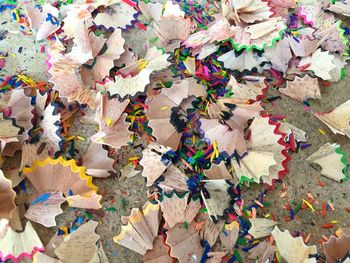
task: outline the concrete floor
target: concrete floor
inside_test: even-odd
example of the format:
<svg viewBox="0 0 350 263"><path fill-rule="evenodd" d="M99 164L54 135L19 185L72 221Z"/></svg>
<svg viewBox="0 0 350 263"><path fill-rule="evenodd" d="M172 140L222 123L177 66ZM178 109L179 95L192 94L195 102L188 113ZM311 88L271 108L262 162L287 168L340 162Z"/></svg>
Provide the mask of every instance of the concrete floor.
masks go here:
<svg viewBox="0 0 350 263"><path fill-rule="evenodd" d="M340 184L324 177L304 160L322 145L328 142L341 144L341 149L350 156L350 140L343 136L334 134L311 114L317 111L325 111L335 107L350 99L350 71L348 67L346 78L340 82L329 87L322 87L322 99L312 102L312 110L304 113L303 105L289 98L282 95L282 99L266 106L268 111L286 116L288 122L306 131L308 140L312 146L297 153L291 153L292 160L288 164L289 172L284 181L288 189L286 198L280 199L282 184L277 184L274 190L269 191L268 200L271 204L266 212L276 214L280 228L292 231L302 230L304 234L312 234L309 244L319 244L322 235L328 236L341 227L350 227L350 217L345 208L350 207L350 202L349 182ZM104 201L105 205L117 207L115 212L105 211L105 217L94 216L100 223L96 232L101 235L103 245L110 262L140 262L140 257L131 251L117 245L112 241L112 237L119 232L121 216L129 214L132 207L139 207L146 201L145 195L146 191L144 181L140 175L125 181L119 181L115 176L104 180L95 180L95 182L105 194ZM40 48L43 43L36 43L33 36L25 36L18 32L18 24L13 22L8 11L0 14L0 34L5 36L0 42L0 51L9 53L6 59L6 66L0 73L1 79L5 76L22 72L32 77L36 80L47 80L45 60L45 54L40 53ZM290 213L283 209L284 205L293 201L299 202L307 197L307 193L311 193L319 203L315 205L316 212L312 213L309 209L299 212L298 216L299 220L286 223L283 218ZM57 218L58 226L67 226L78 216L85 212L68 208ZM139 43L144 43L146 36L138 29L126 34L133 49L141 51L144 47ZM253 199L267 187L260 185L252 185L248 188L243 188L243 195L246 200ZM57 228L46 229L34 224L44 244L48 241ZM331 201L336 210L327 212L327 216L323 217L319 214L323 202ZM92 134L94 128L74 127L83 135L88 136ZM333 229L321 229L320 225L334 220L338 222ZM28 195L21 195L19 202L24 203ZM317 186L320 180L326 183L325 187ZM122 199L127 201L124 209L121 203ZM278 91L271 89L269 94L276 94ZM326 131L325 135L320 134L319 129ZM87 145L81 145L82 152ZM135 153L130 153L123 151L131 156Z"/></svg>

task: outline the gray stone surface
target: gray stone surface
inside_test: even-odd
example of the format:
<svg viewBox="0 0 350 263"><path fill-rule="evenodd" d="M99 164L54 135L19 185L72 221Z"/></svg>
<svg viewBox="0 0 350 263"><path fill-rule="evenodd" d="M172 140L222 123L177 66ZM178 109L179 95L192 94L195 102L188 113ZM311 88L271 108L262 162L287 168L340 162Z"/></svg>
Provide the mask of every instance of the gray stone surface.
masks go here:
<svg viewBox="0 0 350 263"><path fill-rule="evenodd" d="M322 99L312 102L312 111L304 112L303 105L289 98L282 95L282 100L267 105L267 110L273 113L285 115L288 122L306 131L308 140L312 146L297 153L290 153L292 160L288 163L289 172L284 181L288 189L286 198L280 199L282 184L277 184L274 190L270 191L268 197L271 207L267 208L268 212L277 216L277 221L282 228L292 231L301 230L305 233L311 233L310 244L319 244L322 235L330 236L339 227L349 227L350 221L349 213L344 209L350 206L349 182L340 184L324 177L304 160L322 145L328 142L340 144L343 151L350 155L350 139L340 135L335 135L312 115L313 112L329 110L350 99L350 72L348 67L346 78L339 83L326 87L322 87ZM129 214L132 207L141 207L146 200L145 195L146 191L143 177L139 176L120 182L115 175L105 179L94 180L102 192L106 191L104 203L116 207L116 212L106 212L104 217L93 216L101 221L96 231L101 237L105 251L111 262L140 262L140 257L131 251L115 244L112 239L120 230L120 216ZM0 50L9 54L6 60L6 68L0 72L1 77L22 72L32 77L36 80L47 80L45 60L45 54L40 53L40 47L42 43L36 43L33 36L25 36L18 32L18 25L12 21L9 12L0 13L0 32L9 31L0 42ZM298 219L286 224L284 217L289 215L288 211L283 209L284 205L293 201L299 202L307 197L307 193L311 193L318 201L314 208L319 212L313 213L308 209L301 211L298 215ZM137 29L124 34L131 46L136 51L143 52L146 35ZM64 213L56 218L59 226L69 225L82 211L66 208ZM244 187L242 191L246 200L253 199L267 187L260 185L252 185L248 188ZM55 228L47 229L33 224L43 242L46 243L57 229ZM327 212L327 217L322 217L319 213L322 203L329 201L333 203L335 210ZM73 128L83 135L90 136L94 130L94 126L87 129L79 125ZM334 228L329 230L319 228L323 223L327 223L333 220L337 221ZM17 201L23 210L23 204L27 202L28 195L21 194ZM121 201L124 197L127 205L122 209ZM317 186L320 180L326 183L325 187ZM323 136L318 129L323 129L327 133ZM276 90L270 90L269 94L276 94ZM86 144L81 146L82 151L86 148ZM22 53L18 52L22 46ZM125 150L125 154L132 154ZM111 197L115 200L113 204Z"/></svg>

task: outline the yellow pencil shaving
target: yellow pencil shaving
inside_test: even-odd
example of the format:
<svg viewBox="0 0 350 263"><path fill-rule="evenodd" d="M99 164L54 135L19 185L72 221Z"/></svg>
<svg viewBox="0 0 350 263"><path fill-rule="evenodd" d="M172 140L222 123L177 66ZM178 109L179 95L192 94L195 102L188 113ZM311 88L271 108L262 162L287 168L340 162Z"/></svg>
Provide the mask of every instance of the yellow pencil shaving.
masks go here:
<svg viewBox="0 0 350 263"><path fill-rule="evenodd" d="M135 121L136 117L134 115L133 118L132 116L130 120L131 122L132 125Z"/></svg>
<svg viewBox="0 0 350 263"><path fill-rule="evenodd" d="M319 133L323 135L327 134L326 133L324 130L320 129L318 129Z"/></svg>
<svg viewBox="0 0 350 263"><path fill-rule="evenodd" d="M64 235L67 235L68 233L68 228L66 227L61 227L60 230L64 232Z"/></svg>
<svg viewBox="0 0 350 263"><path fill-rule="evenodd" d="M113 120L111 118L107 118L106 122L107 126L111 127L112 125Z"/></svg>
<svg viewBox="0 0 350 263"><path fill-rule="evenodd" d="M270 218L270 214L265 214L265 218Z"/></svg>
<svg viewBox="0 0 350 263"><path fill-rule="evenodd" d="M194 134L192 137L192 142L194 145L196 141L195 136Z"/></svg>
<svg viewBox="0 0 350 263"><path fill-rule="evenodd" d="M14 13L16 18L16 22L19 22L20 20L20 19L19 15L18 10L14 10L13 13Z"/></svg>
<svg viewBox="0 0 350 263"><path fill-rule="evenodd" d="M57 91L54 95L53 100L54 101L57 99L59 94L58 93Z"/></svg>
<svg viewBox="0 0 350 263"><path fill-rule="evenodd" d="M167 106L163 106L165 107L161 107L161 110L164 110L170 108Z"/></svg>
<svg viewBox="0 0 350 263"><path fill-rule="evenodd" d="M135 157L131 157L130 156L129 161L133 161L138 160L138 157L136 155Z"/></svg>
<svg viewBox="0 0 350 263"><path fill-rule="evenodd" d="M337 224L339 222L336 220L331 221L332 224Z"/></svg>
<svg viewBox="0 0 350 263"><path fill-rule="evenodd" d="M213 144L213 148L215 155L216 158L220 157L219 156L219 152L217 146L216 140L214 140Z"/></svg>
<svg viewBox="0 0 350 263"><path fill-rule="evenodd" d="M210 104L209 100L206 104L206 107L205 112L207 108L208 108Z"/></svg>
<svg viewBox="0 0 350 263"><path fill-rule="evenodd" d="M254 240L252 244L254 244L252 245L257 244L261 242L258 240Z"/></svg>
<svg viewBox="0 0 350 263"><path fill-rule="evenodd" d="M215 157L217 158L219 154L217 149L216 140L214 140L213 145L213 151L210 158L210 161L213 162Z"/></svg>
<svg viewBox="0 0 350 263"><path fill-rule="evenodd" d="M17 75L17 81L21 81L28 85L29 86L35 87L36 85L35 81L32 79L24 75ZM11 54L12 56L12 53Z"/></svg>
<svg viewBox="0 0 350 263"><path fill-rule="evenodd" d="M146 67L148 63L148 61L144 59L141 59L137 62L139 62L139 69L140 71Z"/></svg>
<svg viewBox="0 0 350 263"><path fill-rule="evenodd" d="M213 163L215 157L215 153L213 151L210 158L210 162Z"/></svg>
<svg viewBox="0 0 350 263"><path fill-rule="evenodd" d="M239 223L235 221L233 221L233 222L229 224L225 224L225 230L231 231L232 230L236 228L237 229L239 229Z"/></svg>
<svg viewBox="0 0 350 263"><path fill-rule="evenodd" d="M78 139L84 141L86 140L86 138L82 136L77 136Z"/></svg>
<svg viewBox="0 0 350 263"><path fill-rule="evenodd" d="M75 136L73 135L69 137L65 140L68 141L75 139Z"/></svg>
<svg viewBox="0 0 350 263"><path fill-rule="evenodd" d="M307 201L304 199L303 198L303 202L309 207L312 212L315 212L315 210L311 204Z"/></svg>

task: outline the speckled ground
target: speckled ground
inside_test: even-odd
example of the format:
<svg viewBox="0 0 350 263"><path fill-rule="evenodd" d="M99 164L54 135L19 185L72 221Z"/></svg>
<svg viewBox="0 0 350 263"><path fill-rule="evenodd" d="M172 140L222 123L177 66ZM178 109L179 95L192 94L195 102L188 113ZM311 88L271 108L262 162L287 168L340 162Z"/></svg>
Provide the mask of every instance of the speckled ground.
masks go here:
<svg viewBox="0 0 350 263"><path fill-rule="evenodd" d="M349 182L340 184L321 176L319 172L304 160L322 145L328 142L340 144L343 151L350 155L350 140L344 136L332 134L330 130L313 116L312 112L329 110L350 99L350 77L346 78L340 82L329 87L322 87L322 99L312 102L312 110L305 113L303 105L282 95L282 99L267 105L267 110L273 113L284 115L288 122L306 131L308 140L312 146L297 153L291 153L292 160L288 164L289 172L284 181L287 188L287 195L284 199L280 197L283 184L277 184L274 190L270 190L268 200L272 205L265 210L271 214L275 214L278 222L282 228L292 231L301 230L305 233L311 233L310 244L318 243L322 235L330 236L339 227L350 227L350 217L345 208L350 206ZM107 211L105 206L103 211L91 216L100 221L97 232L101 237L106 254L111 262L140 262L140 257L131 251L115 244L112 239L118 232L120 228L120 216L129 214L132 207L141 207L146 200L145 196L146 190L143 177L139 175L120 182L117 176L112 176L107 179L94 180L104 195L104 205L116 207L115 211ZM12 22L8 11L0 14L0 36L4 36L0 43L0 50L8 53L6 60L6 67L0 73L0 77L22 72L32 77L36 80L47 80L46 67L44 63L45 55L40 52L41 43L35 43L33 36L24 36L18 32L18 25ZM284 210L283 206L294 201L298 202L307 197L307 193L311 193L319 203L314 205L316 210L320 211L321 204L330 201L336 210L327 212L327 216L323 217L309 209L301 211L298 215L298 220L286 223L284 218L289 215L288 211ZM146 36L142 31L136 29L125 35L134 50L143 53ZM56 218L59 226L69 225L77 216L85 212L68 208ZM244 187L242 191L246 200L253 199L267 188L262 185L252 185L248 188ZM33 224L44 244L48 241L56 229L46 229ZM74 131L86 136L90 136L96 127L76 125ZM320 229L321 224L335 220L337 221L333 229ZM123 153L129 157L140 153L141 148L136 148L136 153L124 148ZM21 206L22 210L28 195L21 194L17 201ZM84 142L79 146L83 154L88 142ZM325 182L326 186L322 187L318 185L319 181ZM269 90L270 94L277 94L277 90ZM319 129L326 131L324 135L320 133ZM350 71L348 67L347 76L350 76ZM118 164L119 169L122 164Z"/></svg>

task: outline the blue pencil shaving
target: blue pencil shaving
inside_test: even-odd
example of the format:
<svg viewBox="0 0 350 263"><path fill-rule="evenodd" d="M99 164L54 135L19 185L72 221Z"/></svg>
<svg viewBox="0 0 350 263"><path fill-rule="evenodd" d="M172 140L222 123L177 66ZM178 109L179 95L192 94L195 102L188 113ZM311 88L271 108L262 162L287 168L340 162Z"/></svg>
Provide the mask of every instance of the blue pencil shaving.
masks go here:
<svg viewBox="0 0 350 263"><path fill-rule="evenodd" d="M51 195L51 193L45 193L41 195L32 201L31 205L34 205L38 203L42 203L49 199L49 198Z"/></svg>

